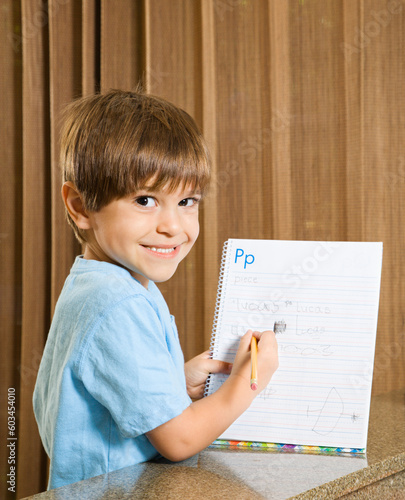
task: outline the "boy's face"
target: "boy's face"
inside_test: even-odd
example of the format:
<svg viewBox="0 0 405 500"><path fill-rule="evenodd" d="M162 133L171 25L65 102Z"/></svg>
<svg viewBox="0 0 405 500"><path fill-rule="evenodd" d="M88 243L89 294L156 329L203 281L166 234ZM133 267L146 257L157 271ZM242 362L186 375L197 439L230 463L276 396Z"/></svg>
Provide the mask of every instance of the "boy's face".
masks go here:
<svg viewBox="0 0 405 500"><path fill-rule="evenodd" d="M91 228L88 232L84 258L114 263L128 269L133 277L147 288L149 280L160 282L168 280L175 272L178 265L190 251L199 234L198 205L201 198L200 194L186 187L181 186L174 192L170 193L165 189L157 191L142 190L132 195L111 202L99 211L88 213Z"/></svg>

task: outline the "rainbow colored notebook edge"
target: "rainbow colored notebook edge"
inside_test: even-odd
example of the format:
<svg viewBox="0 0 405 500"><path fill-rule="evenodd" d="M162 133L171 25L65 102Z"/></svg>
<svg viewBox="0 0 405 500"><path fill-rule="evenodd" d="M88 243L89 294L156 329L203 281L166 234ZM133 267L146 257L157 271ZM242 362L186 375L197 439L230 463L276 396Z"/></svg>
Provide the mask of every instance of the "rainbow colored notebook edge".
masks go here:
<svg viewBox="0 0 405 500"><path fill-rule="evenodd" d="M365 454L366 450L365 448L344 448L319 446L299 445L276 443L242 441L226 440L216 439L208 448L236 449L239 448L250 448L273 451L283 452L315 454L339 455L354 454Z"/></svg>

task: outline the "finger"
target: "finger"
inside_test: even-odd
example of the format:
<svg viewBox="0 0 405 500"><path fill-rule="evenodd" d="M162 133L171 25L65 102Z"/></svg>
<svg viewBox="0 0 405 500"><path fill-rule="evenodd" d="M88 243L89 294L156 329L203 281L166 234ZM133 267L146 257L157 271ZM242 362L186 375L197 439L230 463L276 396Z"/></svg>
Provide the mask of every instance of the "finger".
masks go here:
<svg viewBox="0 0 405 500"><path fill-rule="evenodd" d="M232 366L232 364L230 363L219 360L210 360L209 363L209 372L212 373L222 373L226 374L231 372Z"/></svg>
<svg viewBox="0 0 405 500"><path fill-rule="evenodd" d="M261 333L260 339L258 343L258 348L262 350L269 349L275 349L277 346L277 342L276 337L273 331L265 331Z"/></svg>
<svg viewBox="0 0 405 500"><path fill-rule="evenodd" d="M250 346L251 340L253 334L252 330L248 330L241 338L240 342L239 347L242 351L245 350L246 352L250 350Z"/></svg>
<svg viewBox="0 0 405 500"><path fill-rule="evenodd" d="M207 350L199 354L193 358L190 359L195 359L199 358L204 359L209 359L211 357L211 353L210 350Z"/></svg>
<svg viewBox="0 0 405 500"><path fill-rule="evenodd" d="M189 394L189 396L193 399L201 399L204 395L205 388L205 384L194 388L193 389Z"/></svg>
<svg viewBox="0 0 405 500"><path fill-rule="evenodd" d="M262 337L264 335L269 334L274 335L274 332L270 330L265 330L267 331L253 331L252 334L254 336L258 339L258 342Z"/></svg>
<svg viewBox="0 0 405 500"><path fill-rule="evenodd" d="M270 339L275 339L275 334L273 331L269 330L266 331L261 331L263 332L256 331L252 332L252 335L256 337L258 340L259 341L265 339L267 343L269 340Z"/></svg>

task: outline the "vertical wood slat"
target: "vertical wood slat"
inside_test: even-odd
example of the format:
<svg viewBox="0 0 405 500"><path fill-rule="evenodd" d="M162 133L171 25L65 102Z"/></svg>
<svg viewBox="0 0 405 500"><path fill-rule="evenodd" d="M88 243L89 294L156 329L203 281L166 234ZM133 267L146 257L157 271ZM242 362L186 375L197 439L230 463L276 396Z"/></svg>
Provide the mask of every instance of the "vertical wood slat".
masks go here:
<svg viewBox="0 0 405 500"><path fill-rule="evenodd" d="M335 48L341 40L342 26L342 4L338 2L327 2L315 1L310 4L306 2L294 3L290 10L291 77L290 81L291 113L295 118L291 124L291 136L293 143L291 158L293 173L292 193L294 206L294 238L307 240L312 239L340 240L346 237L345 222L346 218L345 189L345 148L344 109L341 105L344 100L344 87L340 78L335 77L343 73L343 62L341 52Z"/></svg>
<svg viewBox="0 0 405 500"><path fill-rule="evenodd" d="M49 221L49 145L47 75L47 13L41 0L22 2L23 68L23 258L22 262L23 276L23 309L21 338L20 391L21 396L18 477L17 497L24 497L46 487L44 471L39 468L32 467L32 457L37 457L38 463L44 465L44 454L38 433L33 431L36 427L32 406L32 396L38 367L49 323Z"/></svg>
<svg viewBox="0 0 405 500"><path fill-rule="evenodd" d="M97 34L99 27L97 25L98 21L97 12L97 0L88 0L82 3L82 95L90 95L94 93L97 85L96 76L98 71L97 64L98 56L96 52L99 48L97 45Z"/></svg>
<svg viewBox="0 0 405 500"><path fill-rule="evenodd" d="M144 39L145 49L145 72L146 92L156 94L173 102L187 111L201 126L200 107L197 99L201 87L197 77L199 55L197 51L200 49L196 39L196 31L199 31L198 24L198 10L194 2L185 2L181 0L174 0L169 3L164 0L145 0L144 8L145 14L145 35Z"/></svg>
<svg viewBox="0 0 405 500"><path fill-rule="evenodd" d="M216 91L217 107L218 179L221 179L218 209L222 222L219 228L218 237L221 243L230 237L248 238L261 237L271 234L271 216L262 208L269 195L263 187L263 178L269 174L270 144L262 125L270 121L271 112L270 108L269 87L262 87L269 55L267 2L260 1L256 4L243 2L234 3L225 10L215 9L216 60ZM241 204L241 200L249 200L248 207Z"/></svg>
<svg viewBox="0 0 405 500"><path fill-rule="evenodd" d="M204 288L204 327L203 331L205 348L210 345L210 341L213 318L215 310L216 292L218 280L221 244L218 238L218 222L217 199L220 188L218 184L217 147L216 84L216 68L215 49L216 41L214 25L214 7L213 0L200 0L201 32L201 67L202 89L202 130L208 145L212 159L212 180L210 190L204 202L201 216L202 229L200 238L202 238L204 251L203 258Z"/></svg>
<svg viewBox="0 0 405 500"><path fill-rule="evenodd" d="M70 228L66 223L63 202L60 194L61 186L61 174L59 166L59 132L63 107L75 98L80 96L82 91L81 82L81 61L82 51L81 46L82 40L81 25L81 2L77 0L61 3L56 0L49 0L49 77L50 99L51 176L51 234L52 238L51 245L52 250L51 263L51 312L53 310L64 282L76 255L80 253L80 248Z"/></svg>
<svg viewBox="0 0 405 500"><path fill-rule="evenodd" d="M292 119L290 105L290 91L292 84L290 70L290 37L289 6L288 2L270 2L270 72L267 76L271 90L271 120L270 124L271 138L271 169L272 173L271 186L271 211L273 219L273 239L289 239L293 233L294 224L292 182L291 149L291 123Z"/></svg>
<svg viewBox="0 0 405 500"><path fill-rule="evenodd" d="M117 2L107 0L101 2L101 75L101 91L113 88L119 88L125 90L133 90L139 82L142 76L142 39L143 35L142 22L142 2L138 0L121 0Z"/></svg>
<svg viewBox="0 0 405 500"><path fill-rule="evenodd" d="M0 84L1 133L0 138L0 259L0 335L2 342L0 353L0 378L1 382L0 401L0 440L2 447L0 454L0 473L2 480L0 484L0 498L13 499L15 495L8 491L10 467L15 465L8 462L10 449L6 447L8 435L8 389L15 389L15 407L18 412L21 399L19 384L19 374L17 370L20 352L19 343L21 332L21 291L22 271L20 266L22 247L21 241L22 197L22 102L22 75L21 58L22 54L21 21L21 6L12 0L2 1L0 13L0 58L2 69ZM17 438L19 439L19 420L17 420Z"/></svg>
<svg viewBox="0 0 405 500"><path fill-rule="evenodd" d="M347 219L346 224L347 237L349 241L363 240L364 216L364 199L367 193L360 186L364 186L364 150L363 137L364 115L363 101L364 93L364 77L362 52L353 44L357 30L362 29L363 20L361 4L347 0L343 1L343 38L340 48L344 64L346 133L346 174L347 210L350 215Z"/></svg>

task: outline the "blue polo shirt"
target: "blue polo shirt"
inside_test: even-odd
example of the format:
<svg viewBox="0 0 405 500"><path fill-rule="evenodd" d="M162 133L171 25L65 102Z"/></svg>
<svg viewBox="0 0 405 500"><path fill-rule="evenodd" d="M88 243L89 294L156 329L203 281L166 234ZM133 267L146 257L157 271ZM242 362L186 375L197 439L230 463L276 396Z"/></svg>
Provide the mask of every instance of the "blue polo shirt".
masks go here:
<svg viewBox="0 0 405 500"><path fill-rule="evenodd" d="M158 454L144 434L180 414L192 403L186 392L183 355L179 342L176 326L161 293L152 281L146 289L124 269L112 264L77 257L59 298L39 370L33 399L34 411L43 445L50 459L49 489L54 488L152 459Z"/></svg>

